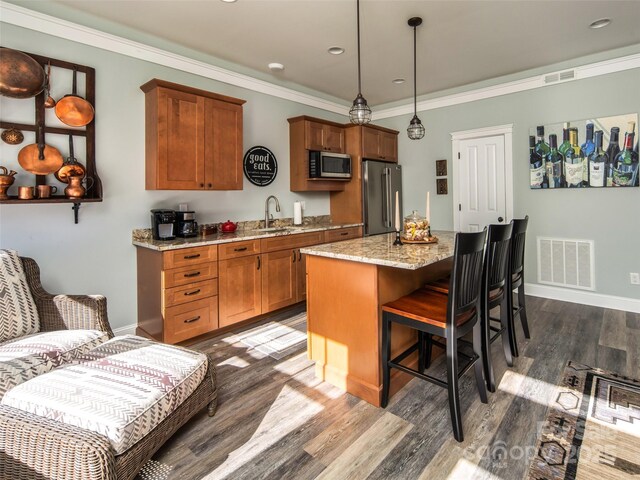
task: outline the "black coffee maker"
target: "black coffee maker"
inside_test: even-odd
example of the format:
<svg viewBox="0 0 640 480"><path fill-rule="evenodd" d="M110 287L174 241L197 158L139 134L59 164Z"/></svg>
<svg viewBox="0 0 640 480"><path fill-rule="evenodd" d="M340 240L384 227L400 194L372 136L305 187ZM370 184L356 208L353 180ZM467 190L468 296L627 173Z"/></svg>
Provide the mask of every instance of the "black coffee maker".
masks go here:
<svg viewBox="0 0 640 480"><path fill-rule="evenodd" d="M195 211L176 211L176 235L180 237L194 237L198 235L198 225L195 219Z"/></svg>
<svg viewBox="0 0 640 480"><path fill-rule="evenodd" d="M175 239L176 216L176 212L172 210L162 209L153 209L151 212L151 220L153 239L156 240L170 240Z"/></svg>

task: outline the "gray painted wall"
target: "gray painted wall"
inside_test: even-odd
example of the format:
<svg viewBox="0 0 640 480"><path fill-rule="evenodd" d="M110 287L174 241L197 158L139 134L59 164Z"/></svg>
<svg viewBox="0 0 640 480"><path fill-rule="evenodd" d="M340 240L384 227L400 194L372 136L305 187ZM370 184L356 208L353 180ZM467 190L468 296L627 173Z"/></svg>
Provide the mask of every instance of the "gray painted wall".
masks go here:
<svg viewBox="0 0 640 480"><path fill-rule="evenodd" d="M526 268L526 281L537 283L536 236L543 236L594 240L596 283L597 293L640 299L640 286L629 284L629 272L640 272L639 240L640 236L640 188L579 189L567 189L551 191L538 191L529 189L528 154L528 137L530 128L539 125L640 111L640 68L607 75L435 110L418 113L427 131L425 138L419 141L410 141L405 132L412 115L382 120L375 122L402 132L399 137L400 160L403 165L405 214L414 208L424 212L426 191L431 191L433 228L451 229L453 225L453 205L451 163L452 149L450 133L454 132L513 123L513 163L514 215L519 218L528 213L530 220L527 235ZM435 163L437 159L447 159L449 168L449 195L435 195Z"/></svg>

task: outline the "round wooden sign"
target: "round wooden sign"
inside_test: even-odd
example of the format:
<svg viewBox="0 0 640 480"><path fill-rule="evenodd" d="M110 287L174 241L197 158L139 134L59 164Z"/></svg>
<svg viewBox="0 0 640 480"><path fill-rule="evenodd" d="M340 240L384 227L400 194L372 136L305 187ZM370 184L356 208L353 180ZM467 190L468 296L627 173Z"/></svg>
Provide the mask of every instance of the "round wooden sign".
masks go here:
<svg viewBox="0 0 640 480"><path fill-rule="evenodd" d="M246 178L253 184L259 186L267 186L273 182L277 174L277 163L275 155L268 149L262 146L256 146L249 149L245 154L243 160L243 168Z"/></svg>

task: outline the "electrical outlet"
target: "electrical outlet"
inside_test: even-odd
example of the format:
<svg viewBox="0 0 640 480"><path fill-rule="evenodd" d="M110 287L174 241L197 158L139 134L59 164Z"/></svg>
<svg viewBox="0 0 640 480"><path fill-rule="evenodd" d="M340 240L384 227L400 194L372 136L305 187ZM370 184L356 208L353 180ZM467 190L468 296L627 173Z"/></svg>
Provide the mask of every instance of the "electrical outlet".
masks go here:
<svg viewBox="0 0 640 480"><path fill-rule="evenodd" d="M633 273L630 273L630 283L634 285L640 285L640 273L635 272L631 272Z"/></svg>

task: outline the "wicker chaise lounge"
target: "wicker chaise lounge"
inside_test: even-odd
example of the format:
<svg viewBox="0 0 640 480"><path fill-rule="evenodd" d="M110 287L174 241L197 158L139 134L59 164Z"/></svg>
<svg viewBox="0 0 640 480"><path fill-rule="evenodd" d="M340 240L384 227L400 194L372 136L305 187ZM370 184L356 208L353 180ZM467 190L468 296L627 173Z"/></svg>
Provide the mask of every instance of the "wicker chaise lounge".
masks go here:
<svg viewBox="0 0 640 480"><path fill-rule="evenodd" d="M188 397L145 436L120 454L116 455L112 443L107 437L89 430L50 419L7 405L0 405L0 480L33 480L48 479L87 480L122 480L135 478L139 470L151 457L181 426L207 406L209 416L214 416L217 404L215 368L209 357L203 379ZM28 284L35 301L40 319L40 331L87 329L100 330L114 337L107 319L106 300L103 296L84 296L50 295L41 286L38 266L32 259L22 258Z"/></svg>

